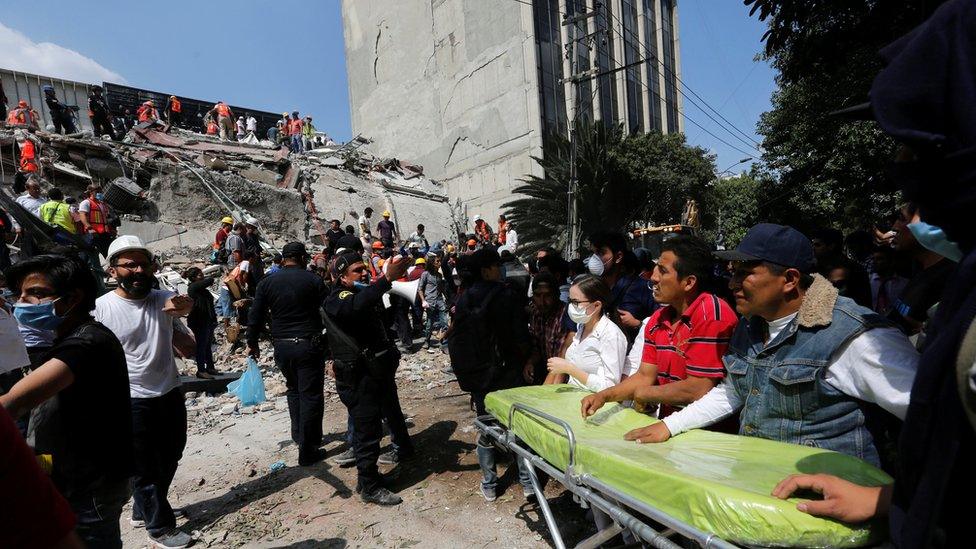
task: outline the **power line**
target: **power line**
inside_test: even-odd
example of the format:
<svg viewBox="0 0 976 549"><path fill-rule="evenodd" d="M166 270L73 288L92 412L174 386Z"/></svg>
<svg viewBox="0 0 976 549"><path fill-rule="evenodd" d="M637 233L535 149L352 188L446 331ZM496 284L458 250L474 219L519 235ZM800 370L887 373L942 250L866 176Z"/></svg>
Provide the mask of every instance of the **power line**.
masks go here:
<svg viewBox="0 0 976 549"><path fill-rule="evenodd" d="M666 66L656 55L652 55L649 49L643 42L638 35L631 30L625 28L621 20L610 10L606 10L607 15L618 23L620 28L627 32L636 40L638 45L647 58L655 60L666 73L670 73L678 84L677 91L686 99L694 105L711 120L733 137L741 142L746 146L761 154L760 144L739 129L711 106L678 76L674 70ZM700 105L680 88L685 88L699 101L723 120L729 127L727 127L712 116ZM625 40L623 33L613 24L608 25L616 35ZM728 128L732 128L739 133L747 138L745 140ZM701 126L693 122L697 126Z"/></svg>
<svg viewBox="0 0 976 549"><path fill-rule="evenodd" d="M748 156L761 155L762 151L757 146L761 145L736 127L713 108L690 87L682 80L655 55L651 55L649 49L635 33L628 29L627 31L637 40L637 44L645 53L646 60L654 60L666 73L670 73L679 85L675 87L680 94L726 132L749 148L754 152L747 152L719 137L690 117L683 110L679 111L686 120L710 136L734 150ZM730 130L723 124L710 115L704 108L682 90L682 86L688 90L697 99L716 114L730 126L741 134L746 136L749 141L744 140ZM608 22L607 28L619 37L624 40L622 32L615 25ZM606 12L623 30L623 23L609 8ZM510 0L514 2L535 8L534 3L528 0ZM647 83L642 80L641 85L648 94L654 95ZM567 13L561 11L557 8L554 12L564 17L570 17ZM593 97L595 98L599 83L595 82ZM663 24L655 29L655 35L663 26Z"/></svg>

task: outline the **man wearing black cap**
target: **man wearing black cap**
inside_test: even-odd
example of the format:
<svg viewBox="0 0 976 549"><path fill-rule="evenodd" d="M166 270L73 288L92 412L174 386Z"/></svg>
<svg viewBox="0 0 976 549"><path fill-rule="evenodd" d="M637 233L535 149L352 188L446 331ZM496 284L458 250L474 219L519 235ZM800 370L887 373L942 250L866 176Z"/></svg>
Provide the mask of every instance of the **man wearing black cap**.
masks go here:
<svg viewBox="0 0 976 549"><path fill-rule="evenodd" d="M734 263L734 274L730 284L738 312L744 316L736 328L724 359L728 377L701 399L652 426L638 442L658 442L688 430L708 425L740 411L740 434L829 449L852 455L879 466L881 460L872 433L865 427L866 415L882 411L866 411L864 403L872 403L901 419L905 414L919 356L905 335L879 315L840 295L830 282L815 273L816 265L810 240L791 227L761 223L750 230L735 250L715 254Z"/></svg>
<svg viewBox="0 0 976 549"><path fill-rule="evenodd" d="M976 4L970 0L951 0L942 4L929 20L879 52L886 66L876 77L870 90L870 103L846 111L866 111L886 133L903 145L890 169L889 180L900 187L906 199L918 205L921 220L931 225L928 235L944 244L954 241L962 255L957 268L945 285L937 315L932 319L899 442L900 470L893 487L862 487L829 475L800 475L784 480L773 494L786 499L798 488L813 487L824 494L823 502L811 502L800 510L853 523L889 513L891 540L895 547L961 547L970 545L971 508L966 504L976 479L976 322L976 232L972 228L976 199L976 111L971 104L976 88L974 56L976 49Z"/></svg>
<svg viewBox="0 0 976 549"><path fill-rule="evenodd" d="M275 363L285 377L292 438L299 446L299 464L304 466L314 464L325 456L321 449L324 406L324 346L321 336L323 329L320 310L329 293L322 279L306 269L309 257L304 245L299 242L291 242L283 246L281 268L273 277L266 277L258 284L250 311L247 341L251 356L259 357L258 336L266 321L266 315L270 310Z"/></svg>
<svg viewBox="0 0 976 549"><path fill-rule="evenodd" d="M395 506L402 502L401 498L384 487L377 466L383 433L382 418L386 417L392 438L399 444L397 451L402 460L412 455L413 451L398 398L394 377L400 356L383 323L382 295L391 289L392 282L402 277L410 263L409 258L399 257L389 260L386 274L369 285L364 284L367 269L360 252L348 251L338 255L333 263L334 289L325 304L327 333L333 357L337 391L351 418L353 427L353 445L358 475L357 490L364 502Z"/></svg>

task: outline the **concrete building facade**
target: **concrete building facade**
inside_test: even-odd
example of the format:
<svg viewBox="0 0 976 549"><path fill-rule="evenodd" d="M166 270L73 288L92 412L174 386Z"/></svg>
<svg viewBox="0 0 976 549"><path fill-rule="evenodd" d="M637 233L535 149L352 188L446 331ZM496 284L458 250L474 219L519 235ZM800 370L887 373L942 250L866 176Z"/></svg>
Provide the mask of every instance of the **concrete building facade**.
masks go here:
<svg viewBox="0 0 976 549"><path fill-rule="evenodd" d="M380 156L400 156L425 167L425 174L442 182L451 200L460 200L468 214L492 219L512 197L512 189L528 174L543 175L531 157L541 155L545 137L555 132L566 134L574 115L624 127L629 132L682 131L676 0L342 0L352 131L371 139L370 151ZM595 13L574 25L563 26L564 16ZM577 86L565 79L574 71L592 76ZM567 54L567 44L578 43L575 68Z"/></svg>

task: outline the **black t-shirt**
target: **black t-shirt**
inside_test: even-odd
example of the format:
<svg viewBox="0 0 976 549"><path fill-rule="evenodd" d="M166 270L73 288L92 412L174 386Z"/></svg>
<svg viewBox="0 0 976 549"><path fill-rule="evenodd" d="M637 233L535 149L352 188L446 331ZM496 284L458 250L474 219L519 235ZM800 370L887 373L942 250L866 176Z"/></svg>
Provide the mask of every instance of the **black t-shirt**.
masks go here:
<svg viewBox="0 0 976 549"><path fill-rule="evenodd" d="M52 453L52 479L67 498L73 490L82 490L102 477L113 479L126 478L132 474L133 447L129 383L125 354L117 337L101 323L91 321L76 328L70 335L56 341L44 360L57 359L67 364L74 376L73 383L37 408L31 416L32 432L36 430L35 450L39 453Z"/></svg>
<svg viewBox="0 0 976 549"><path fill-rule="evenodd" d="M904 331L909 334L914 333L914 329L905 319L910 319L920 323L928 319L928 310L938 302L950 276L955 268L956 263L944 258L928 268L918 272L912 277L888 314L888 318L894 322Z"/></svg>
<svg viewBox="0 0 976 549"><path fill-rule="evenodd" d="M213 285L214 277L205 277L204 279L192 282L188 285L187 295L192 298L194 302L193 307L187 318L188 325L193 326L203 326L216 323L216 314L214 306L214 300L209 288Z"/></svg>

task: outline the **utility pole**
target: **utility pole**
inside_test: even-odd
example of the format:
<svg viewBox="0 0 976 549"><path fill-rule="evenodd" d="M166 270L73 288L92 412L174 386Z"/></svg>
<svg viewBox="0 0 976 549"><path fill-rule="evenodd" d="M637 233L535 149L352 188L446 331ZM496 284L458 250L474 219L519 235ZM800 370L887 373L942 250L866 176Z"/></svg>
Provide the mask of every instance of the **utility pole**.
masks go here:
<svg viewBox="0 0 976 549"><path fill-rule="evenodd" d="M565 15L562 23L564 27L572 27L566 50L570 61L570 75L566 78L562 79L561 83L571 82L571 101L572 109L569 128L571 149L570 154L570 165L569 186L567 195L568 207L568 236L565 252L566 259L571 261L579 243L579 222L576 195L578 191L577 158L577 142L576 127L579 116L580 93L579 84L594 71L593 69L579 73L577 47L580 42L591 40L599 32L577 36L580 30L579 23L596 16L600 7L600 2L594 2L594 11L587 11L573 16Z"/></svg>

